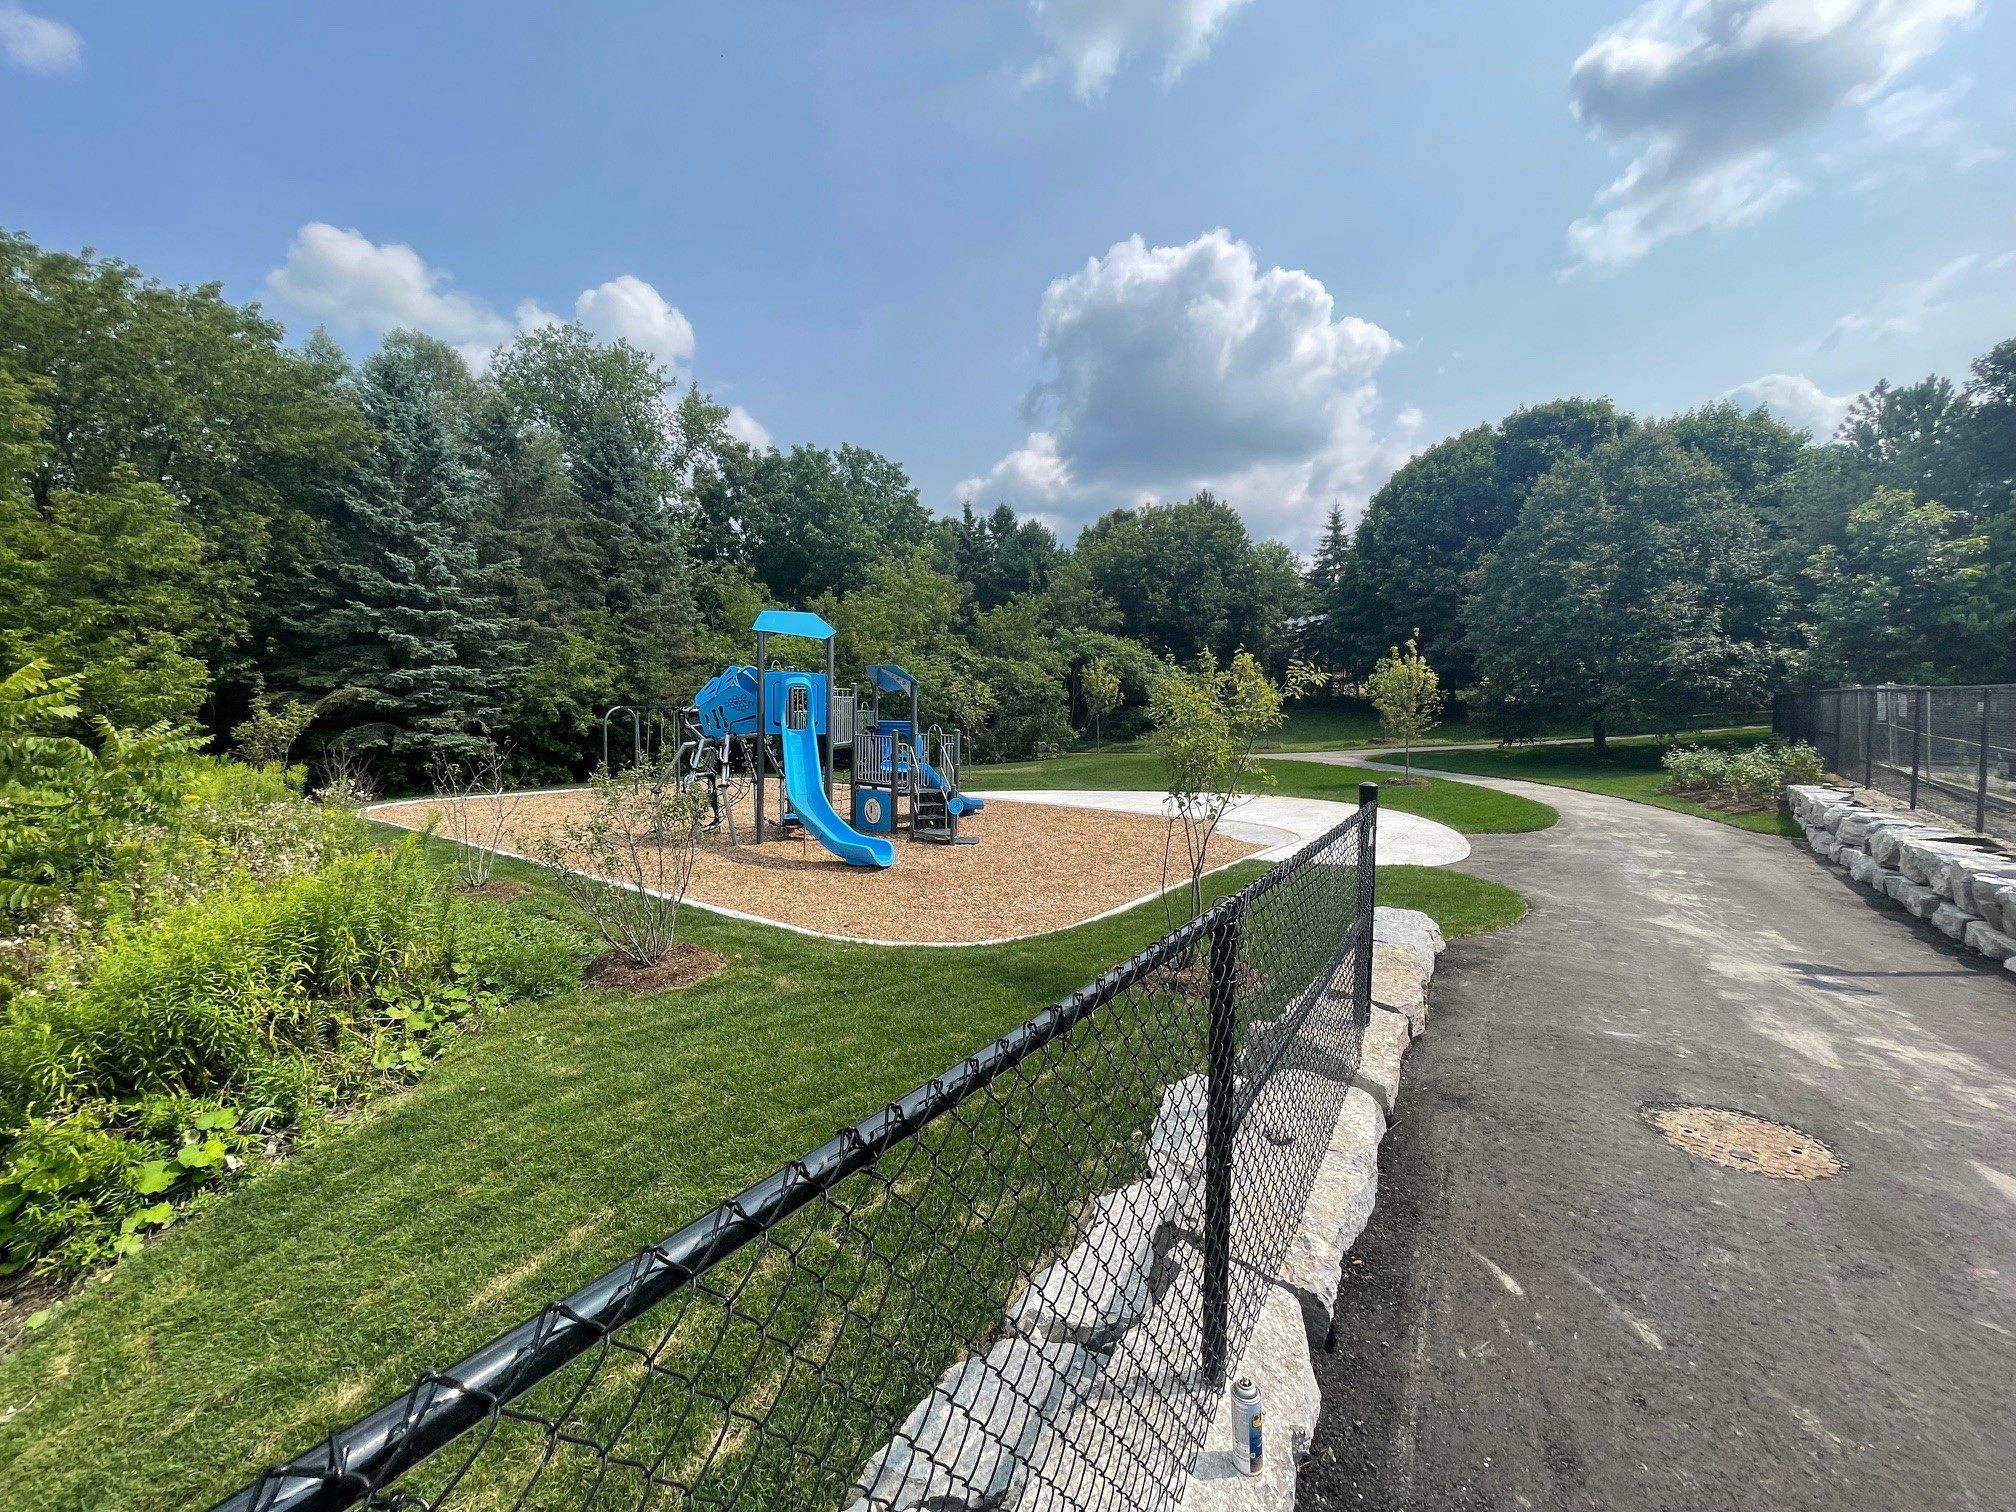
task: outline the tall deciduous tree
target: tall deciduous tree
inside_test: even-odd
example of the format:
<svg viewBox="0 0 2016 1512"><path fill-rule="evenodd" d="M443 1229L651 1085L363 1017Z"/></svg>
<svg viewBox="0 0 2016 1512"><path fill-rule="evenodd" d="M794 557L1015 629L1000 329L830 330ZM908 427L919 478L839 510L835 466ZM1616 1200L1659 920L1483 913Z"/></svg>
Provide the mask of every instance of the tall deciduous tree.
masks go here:
<svg viewBox="0 0 2016 1512"><path fill-rule="evenodd" d="M1675 729L1695 712L1761 699L1775 666L1774 650L1756 627L1768 620L1770 595L1764 537L1716 467L1655 430L1624 437L1558 462L1531 491L1518 522L1476 572L1465 612L1483 682L1483 713L1508 735L1530 736L1555 723L1587 723L1601 752L1609 729L1628 722Z"/></svg>
<svg viewBox="0 0 2016 1512"><path fill-rule="evenodd" d="M455 396L440 386L444 347L423 336L395 336L364 364L355 385L356 403L379 438L367 456L326 498L321 546L291 617L292 658L276 669L281 679L309 695L345 705L336 723L384 722L399 727L398 745L424 756L455 753L501 722L507 679L518 646L497 591L496 573L479 563L470 531L478 504L477 477L462 459L451 406Z"/></svg>

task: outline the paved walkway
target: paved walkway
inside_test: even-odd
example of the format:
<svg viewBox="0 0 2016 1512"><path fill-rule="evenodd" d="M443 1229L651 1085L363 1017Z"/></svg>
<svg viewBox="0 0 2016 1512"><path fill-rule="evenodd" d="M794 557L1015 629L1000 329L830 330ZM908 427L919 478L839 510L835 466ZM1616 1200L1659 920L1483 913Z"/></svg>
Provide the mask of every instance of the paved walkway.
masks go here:
<svg viewBox="0 0 2016 1512"><path fill-rule="evenodd" d="M2016 977L1861 893L1793 843L1574 790L1495 782L1559 809L1561 825L1532 835L1480 837L1465 869L1521 888L1533 910L1517 929L1459 942L1442 958L1429 1033L1407 1056L1401 1112L1383 1152L1379 1206L1356 1250L1337 1309L1338 1349L1317 1359L1326 1404L1299 1505L1315 1509L1891 1509L2008 1508L2016 1504ZM1678 1101L1733 1107L1785 1121L1826 1141L1848 1162L1844 1174L1811 1185L1731 1171L1667 1147L1644 1123L1645 1106Z"/></svg>
<svg viewBox="0 0 2016 1512"><path fill-rule="evenodd" d="M1269 847L1251 859L1266 861L1285 859L1356 812L1355 805L1325 800L1261 794L1235 800L1220 828L1229 836ZM1405 864L1443 866L1462 861L1470 854L1470 844L1460 832L1434 821L1388 809L1381 812L1378 829L1379 865ZM1170 801L1162 792L1095 789L980 789L973 794L988 801L1023 802L1161 816L1168 814ZM1368 780L1377 780L1377 768L1368 772Z"/></svg>

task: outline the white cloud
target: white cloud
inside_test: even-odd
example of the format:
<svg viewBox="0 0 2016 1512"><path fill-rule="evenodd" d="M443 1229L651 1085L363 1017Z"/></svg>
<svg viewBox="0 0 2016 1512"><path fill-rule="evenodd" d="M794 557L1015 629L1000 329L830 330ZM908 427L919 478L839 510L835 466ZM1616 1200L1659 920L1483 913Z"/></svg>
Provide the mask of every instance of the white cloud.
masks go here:
<svg viewBox="0 0 2016 1512"><path fill-rule="evenodd" d="M1903 282L1887 292L1869 309L1845 313L1830 330L1822 344L1823 348L1854 339L1920 335L1927 320L1948 308L1954 296L1981 280L2016 265L2016 253L2007 252L1987 259L1972 253L1955 257L1924 279Z"/></svg>
<svg viewBox="0 0 2016 1512"><path fill-rule="evenodd" d="M729 409L725 426L729 434L737 440L758 451L767 450L775 444L771 433L748 411L740 405L732 405Z"/></svg>
<svg viewBox="0 0 2016 1512"><path fill-rule="evenodd" d="M1824 442L1831 437L1858 395L1829 396L1812 380L1802 375L1777 373L1766 375L1729 391L1723 396L1749 409L1761 405L1786 425L1807 430Z"/></svg>
<svg viewBox="0 0 2016 1512"><path fill-rule="evenodd" d="M0 51L17 67L38 72L60 72L76 67L81 60L82 42L78 33L67 25L33 14L9 0L0 0Z"/></svg>
<svg viewBox="0 0 2016 1512"><path fill-rule="evenodd" d="M2006 156L2004 150L1981 143L1972 124L1961 116L1957 105L1972 90L1972 76L1961 74L1942 89L1901 87L1870 101L1864 113L1871 148L1906 146L1924 155L1943 160L1960 173Z"/></svg>
<svg viewBox="0 0 2016 1512"><path fill-rule="evenodd" d="M1644 144L1635 160L1599 196L1600 215L1573 223L1568 242L1580 265L1607 271L1629 265L1663 240L1704 229L1726 230L1753 222L1799 191L1799 182L1777 156L1780 143L1845 107L1873 101L1903 72L1978 14L1981 0L1649 0L1630 17L1599 35L1570 70L1571 103L1577 117L1602 141Z"/></svg>
<svg viewBox="0 0 2016 1512"><path fill-rule="evenodd" d="M680 310L668 303L651 284L628 273L580 294L576 301L576 321L605 341L621 340L652 356L671 371L676 380L690 376L695 344L693 326Z"/></svg>
<svg viewBox="0 0 2016 1512"><path fill-rule="evenodd" d="M1354 511L1405 455L1420 418L1409 410L1383 431L1377 423L1376 371L1401 345L1387 330L1353 315L1338 316L1329 290L1306 272L1259 268L1251 248L1219 229L1181 246L1149 247L1136 235L1049 286L1040 302L1038 342L1050 375L1031 390L1023 408L1032 429L1025 444L958 488L959 498L986 503L1005 500L1067 526L1145 498L1176 498L1208 486L1241 510L1258 533L1307 545L1333 503Z"/></svg>
<svg viewBox="0 0 2016 1512"><path fill-rule="evenodd" d="M357 230L311 221L297 232L283 265L268 272L265 285L271 295L293 309L348 329L380 333L397 328L416 329L456 346L477 371L485 368L494 349L519 333L561 323L561 317L531 299L523 300L508 318L480 298L452 288L450 274L429 265L413 248L402 244L376 244ZM628 273L581 293L575 301L575 320L604 341L625 340L668 368L675 382L690 377L696 339L690 321L649 283Z"/></svg>
<svg viewBox="0 0 2016 1512"><path fill-rule="evenodd" d="M1165 84L1173 82L1188 65L1204 56L1226 20L1248 0L1029 0L1032 25L1052 51L1023 75L1025 88L1068 72L1076 96L1088 102L1101 96L1124 61L1137 53L1160 54Z"/></svg>

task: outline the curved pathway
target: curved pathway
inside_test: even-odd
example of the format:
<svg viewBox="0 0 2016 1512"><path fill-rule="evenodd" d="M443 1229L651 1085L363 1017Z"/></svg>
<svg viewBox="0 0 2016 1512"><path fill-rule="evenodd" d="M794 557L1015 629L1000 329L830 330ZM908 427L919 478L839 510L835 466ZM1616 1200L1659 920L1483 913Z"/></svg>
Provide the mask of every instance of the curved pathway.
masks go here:
<svg viewBox="0 0 2016 1512"><path fill-rule="evenodd" d="M1336 1311L1337 1349L1316 1361L1326 1403L1299 1501L1306 1508L1799 1509L2006 1508L2016 1503L2016 978L1845 882L1796 843L1572 789L1482 779L1555 806L1561 824L1536 834L1479 837L1464 869L1520 888L1532 912L1516 929L1460 941L1444 956L1433 997L1433 1030L1407 1054L1402 1110L1383 1151L1380 1205L1354 1253ZM1786 1122L1829 1143L1848 1164L1843 1174L1811 1184L1731 1171L1668 1147L1645 1123L1646 1107L1678 1102L1737 1108Z"/></svg>

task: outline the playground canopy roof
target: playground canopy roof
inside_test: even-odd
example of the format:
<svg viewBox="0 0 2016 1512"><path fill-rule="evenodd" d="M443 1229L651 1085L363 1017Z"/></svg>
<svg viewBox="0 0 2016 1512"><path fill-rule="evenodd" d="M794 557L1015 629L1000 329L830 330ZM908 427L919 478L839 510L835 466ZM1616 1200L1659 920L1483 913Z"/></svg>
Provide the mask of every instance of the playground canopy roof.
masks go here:
<svg viewBox="0 0 2016 1512"><path fill-rule="evenodd" d="M881 692L913 693L918 689L917 680L903 668L894 664L880 663L869 665L865 670L865 674L873 686Z"/></svg>
<svg viewBox="0 0 2016 1512"><path fill-rule="evenodd" d="M762 634L777 634L827 641L836 635L834 628L819 615L806 611L794 611L778 609L766 609L759 613L752 626L754 632Z"/></svg>

